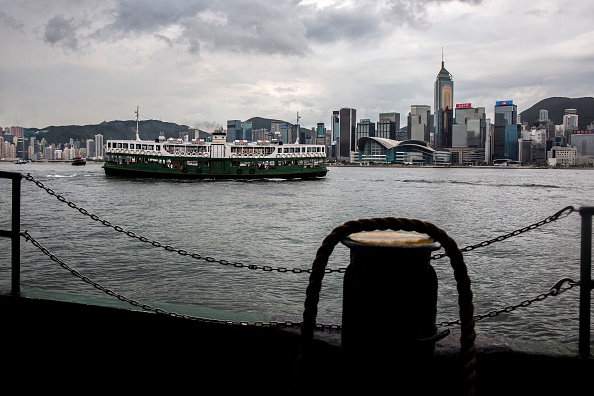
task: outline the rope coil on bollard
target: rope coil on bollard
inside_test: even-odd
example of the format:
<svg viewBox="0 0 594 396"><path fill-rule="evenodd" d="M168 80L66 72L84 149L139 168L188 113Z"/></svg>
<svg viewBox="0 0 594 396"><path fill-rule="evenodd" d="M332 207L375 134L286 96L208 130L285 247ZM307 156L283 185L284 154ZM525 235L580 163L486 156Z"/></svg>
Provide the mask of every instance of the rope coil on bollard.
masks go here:
<svg viewBox="0 0 594 396"><path fill-rule="evenodd" d="M296 364L298 373L304 371L307 367L313 341L320 294L322 283L329 257L338 243L351 234L366 231L384 230L405 231L423 233L440 243L451 262L457 284L459 311L461 326L460 345L461 343L460 355L465 395L475 395L476 367L476 360L474 307L472 301L471 283L463 257L462 253L453 239L449 237L445 231L428 222L414 219L388 217L386 218L374 218L349 221L335 228L323 241L317 252L313 262L306 293L301 331L300 349Z"/></svg>

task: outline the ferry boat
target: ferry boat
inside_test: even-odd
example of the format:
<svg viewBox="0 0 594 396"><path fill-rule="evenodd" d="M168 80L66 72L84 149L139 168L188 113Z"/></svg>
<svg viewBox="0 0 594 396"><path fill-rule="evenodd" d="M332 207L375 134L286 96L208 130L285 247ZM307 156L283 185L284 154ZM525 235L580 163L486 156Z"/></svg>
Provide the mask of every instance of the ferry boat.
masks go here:
<svg viewBox="0 0 594 396"><path fill-rule="evenodd" d="M222 128L212 133L212 142L201 139L186 140L175 138L166 138L162 135L154 140L141 140L139 134L137 110L136 115L136 140L123 140L111 139L106 142L106 161L103 166L106 176L143 178L208 179L263 179L270 178L293 179L312 179L325 177L328 170L326 164L326 149L324 145L294 143L290 144L266 140L251 142L244 140L227 141L226 131Z"/></svg>
<svg viewBox="0 0 594 396"><path fill-rule="evenodd" d="M80 156L76 156L73 160L71 164L75 166L82 166L86 165L86 161Z"/></svg>

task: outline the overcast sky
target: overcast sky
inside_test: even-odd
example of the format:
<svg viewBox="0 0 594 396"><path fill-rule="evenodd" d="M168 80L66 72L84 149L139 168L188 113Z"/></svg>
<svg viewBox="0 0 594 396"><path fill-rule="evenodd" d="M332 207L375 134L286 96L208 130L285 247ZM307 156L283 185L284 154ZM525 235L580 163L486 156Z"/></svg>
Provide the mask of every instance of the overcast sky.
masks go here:
<svg viewBox="0 0 594 396"><path fill-rule="evenodd" d="M105 121L134 119L137 106L142 119L158 119L210 131L232 119L244 120L257 116L295 122L298 112L302 126L309 128L323 121L329 128L331 111L346 107L357 109L357 119L368 118L375 123L380 112L400 112L403 127L411 105L433 105L434 83L443 60L454 81L454 103L470 103L475 107L484 107L492 120L496 100L513 100L520 113L545 98L559 96L572 98L594 96L594 1L584 0L355 0L349 1L271 0L0 0L0 126L46 127L52 125L95 124Z"/></svg>

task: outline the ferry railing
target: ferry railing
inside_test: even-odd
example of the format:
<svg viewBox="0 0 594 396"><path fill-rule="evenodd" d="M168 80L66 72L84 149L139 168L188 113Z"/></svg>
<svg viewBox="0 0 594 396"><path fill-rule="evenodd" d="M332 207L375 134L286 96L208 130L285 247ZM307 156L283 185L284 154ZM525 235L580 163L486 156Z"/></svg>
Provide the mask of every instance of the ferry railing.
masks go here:
<svg viewBox="0 0 594 396"><path fill-rule="evenodd" d="M591 292L593 287L592 276L592 218L594 214L594 207L585 207L579 209L581 220L580 275L579 324L578 352L580 358L590 358L590 329L591 307ZM12 199L11 230L0 230L0 237L11 238L11 295L20 296L20 251L21 247L20 240L21 234L20 230L21 186L21 180L26 175L16 172L0 171L0 179L12 179Z"/></svg>

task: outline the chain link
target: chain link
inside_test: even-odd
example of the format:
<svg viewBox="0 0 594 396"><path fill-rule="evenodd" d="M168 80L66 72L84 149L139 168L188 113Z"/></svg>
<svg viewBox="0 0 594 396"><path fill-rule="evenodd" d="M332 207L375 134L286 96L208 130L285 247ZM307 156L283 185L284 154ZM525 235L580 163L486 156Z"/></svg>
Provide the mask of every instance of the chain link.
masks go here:
<svg viewBox="0 0 594 396"><path fill-rule="evenodd" d="M479 248L488 246L496 242L500 242L512 237L517 236L521 234L535 229L544 225L568 216L576 209L572 206L567 206L556 213L536 223L513 231L507 234L501 235L489 240L465 247L460 249L461 252L468 252ZM440 259L446 256L445 252L440 254L431 255L431 259Z"/></svg>
<svg viewBox="0 0 594 396"><path fill-rule="evenodd" d="M26 180L31 181L61 202L100 223L130 237L159 248L195 259L203 260L210 263L216 263L226 266L269 272L276 271L280 273L290 272L295 273L311 273L312 269L293 268L264 266L234 262L193 253L141 236L118 225L114 225L59 195L29 174L27 174ZM107 294L131 305L154 313L209 323L218 323L243 326L296 328L301 327L302 322L285 321L255 322L251 323L201 318L169 312L143 304L112 291L89 279L70 267L56 256L50 252L26 231L20 234L54 261L80 279ZM569 278L562 278L547 292L514 305L510 305L498 310L494 310L474 316L475 321L495 317L503 313L509 313L521 307L527 307L535 302L544 300L550 296L560 295L575 286L579 286L579 282L575 282ZM568 206L541 221L503 235L472 245L461 248L460 252L467 252L499 242L535 229L544 225L568 216L576 209L572 206ZM316 329L326 331L341 332L342 325L316 323ZM452 326L461 324L461 319L449 321L444 321L437 324L439 326ZM325 268L324 273L344 273L347 268L341 267L337 269ZM431 260L440 259L448 255L444 253L431 255Z"/></svg>
<svg viewBox="0 0 594 396"><path fill-rule="evenodd" d="M175 317L194 320L207 323L222 323L222 324L263 327L301 328L302 322L285 321L255 322L251 323L242 321L238 322L202 318L165 311L159 308L155 308L126 297L100 285L73 269L43 246L26 231L20 234L28 241L29 241L52 260L81 280L108 295L116 298L121 301L126 302L133 306L138 307L144 310ZM575 286L579 286L581 282L576 282L569 278L563 278L555 283L548 292L539 295L531 299L525 300L517 304L507 306L499 310L495 310L474 316L475 321L479 321L486 318L492 318L504 313L509 313L520 307L528 307L534 302L545 300L548 296L557 296L567 291ZM323 331L338 332L342 331L342 325L316 323L316 329ZM437 324L439 326L447 327L461 324L460 318L459 320L444 321ZM566 282L567 286L563 287Z"/></svg>
<svg viewBox="0 0 594 396"><path fill-rule="evenodd" d="M569 278L563 278L558 281L552 286L548 292L539 294L539 295L533 298L525 300L515 305L510 305L498 310L493 310L483 314L475 315L475 321L479 321L486 318L492 318L504 313L509 313L521 307L528 307L534 302L546 300L545 299L550 296L557 296L567 291L575 286L579 286L581 282L577 282ZM454 320L452 321L445 321L438 324L438 326L446 326L461 325L461 320ZM567 286L563 287L566 282Z"/></svg>
<svg viewBox="0 0 594 396"><path fill-rule="evenodd" d="M33 182L39 187L43 189L49 194L56 197L60 201L67 204L71 208L78 210L81 214L85 215L107 227L113 228L116 231L124 234L129 237L137 239L142 242L150 244L155 247L161 248L171 252L176 252L180 255L190 257L194 259L201 260L211 263L217 263L226 266L237 268L244 268L252 270L261 270L265 272L272 272L276 271L280 273L311 273L312 268L297 268L275 267L265 265L247 264L240 262L225 260L190 252L186 250L177 248L173 246L164 244L141 235L137 235L135 232L127 230L120 226L113 224L107 220L102 219L98 216L89 212L85 209L68 200L61 195L57 194L51 189L47 187L40 181L36 180L29 173L26 177L26 179ZM344 273L347 267L341 267L336 269L329 268L325 270L325 273Z"/></svg>
<svg viewBox="0 0 594 396"><path fill-rule="evenodd" d="M170 312L141 303L133 299L128 298L109 289L93 281L76 270L72 268L42 245L29 234L27 231L21 233L22 236L50 258L53 261L57 263L63 268L79 279L110 296L136 307L159 314L180 318L193 320L206 323L213 323L242 326L270 327L287 328L299 328L302 322L296 322L288 320L281 322L277 321L261 322L263 321L254 322L223 320L203 318ZM317 328L324 331L340 331L341 327L337 325L319 324Z"/></svg>
<svg viewBox="0 0 594 396"><path fill-rule="evenodd" d="M39 187L45 190L49 194L54 196L60 201L67 204L71 208L76 209L81 213L102 224L130 237L163 249L196 259L203 260L212 263L218 263L222 265L238 268L245 268L253 270L261 270L265 272L269 272L276 271L282 273L286 272L299 273L312 273L312 268L294 268L290 269L283 267L260 266L253 264L247 264L220 259L189 252L169 245L164 245L157 241L138 235L132 231L127 231L123 227L116 225L112 225L108 220L103 220L96 215L91 213L60 195L55 193L52 189L45 187L41 181L36 180L28 173L26 179L33 182ZM536 223L511 232L477 244L464 247L459 250L463 253L487 246L493 243L499 242L537 228L549 223L568 216L576 209L572 206L567 206L556 213ZM347 267L340 267L336 269L328 268L324 269L324 273L345 273ZM444 252L430 256L432 260L439 259L447 256Z"/></svg>

